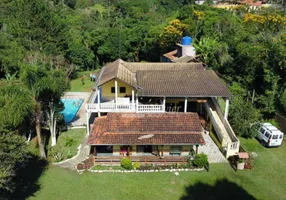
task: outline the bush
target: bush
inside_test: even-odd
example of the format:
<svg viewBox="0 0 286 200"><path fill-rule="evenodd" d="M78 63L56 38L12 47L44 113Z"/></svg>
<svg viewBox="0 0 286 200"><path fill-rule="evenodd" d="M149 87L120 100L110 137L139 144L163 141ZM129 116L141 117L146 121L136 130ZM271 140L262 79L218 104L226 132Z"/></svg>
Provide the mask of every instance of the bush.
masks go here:
<svg viewBox="0 0 286 200"><path fill-rule="evenodd" d="M140 163L139 162L135 162L133 165L133 169L135 170L139 168L140 168Z"/></svg>
<svg viewBox="0 0 286 200"><path fill-rule="evenodd" d="M68 159L73 157L73 155L69 149L68 152L67 157Z"/></svg>
<svg viewBox="0 0 286 200"><path fill-rule="evenodd" d="M75 140L71 138L68 137L66 138L65 147L69 147L74 145L75 144Z"/></svg>
<svg viewBox="0 0 286 200"><path fill-rule="evenodd" d="M194 159L193 162L193 163L196 167L200 168L204 167L208 165L208 159L207 155L203 154L205 153L199 153L201 154L197 154Z"/></svg>
<svg viewBox="0 0 286 200"><path fill-rule="evenodd" d="M131 159L127 158L122 158L121 161L121 166L126 169L132 169L132 163Z"/></svg>
<svg viewBox="0 0 286 200"><path fill-rule="evenodd" d="M62 151L58 149L52 149L52 153L53 159L56 161L54 162L59 162L63 160L64 159L64 155Z"/></svg>

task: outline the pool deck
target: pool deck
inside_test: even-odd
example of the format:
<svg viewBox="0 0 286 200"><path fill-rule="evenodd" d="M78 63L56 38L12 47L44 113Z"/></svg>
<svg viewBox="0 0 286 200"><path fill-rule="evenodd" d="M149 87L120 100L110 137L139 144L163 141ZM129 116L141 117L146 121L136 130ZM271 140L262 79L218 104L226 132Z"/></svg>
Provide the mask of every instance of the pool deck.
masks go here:
<svg viewBox="0 0 286 200"><path fill-rule="evenodd" d="M74 119L71 123L71 127L72 125L73 127L86 125L86 117L85 106L91 93L89 92L66 92L63 97L63 98L68 99L83 99L84 101L81 106L76 115Z"/></svg>

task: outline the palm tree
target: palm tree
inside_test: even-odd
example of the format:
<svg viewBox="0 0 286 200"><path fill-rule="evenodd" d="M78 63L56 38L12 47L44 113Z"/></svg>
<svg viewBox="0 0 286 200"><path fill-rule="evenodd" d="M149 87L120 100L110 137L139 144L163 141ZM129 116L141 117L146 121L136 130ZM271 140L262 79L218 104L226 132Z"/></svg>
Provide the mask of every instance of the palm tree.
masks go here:
<svg viewBox="0 0 286 200"><path fill-rule="evenodd" d="M33 102L32 102L30 97L29 96L29 91L24 88L19 81L14 80L11 80L7 81L1 81L0 84L0 127L3 129L10 130L12 131L17 130L30 115L33 107Z"/></svg>
<svg viewBox="0 0 286 200"><path fill-rule="evenodd" d="M38 66L24 66L21 72L20 77L25 86L29 89L33 103L34 101L33 115L35 126L40 152L41 158L46 158L45 148L42 139L41 126L46 116L46 121L49 126L50 132L51 132L52 146L56 145L56 133L57 113L59 113L62 107L60 101L61 97L68 86L67 85L64 72L57 70L52 70L48 71Z"/></svg>
<svg viewBox="0 0 286 200"><path fill-rule="evenodd" d="M40 152L40 156L45 159L47 158L44 145L42 139L41 129L41 125L43 117L42 106L41 98L42 88L40 82L41 84L41 79L46 76L46 72L42 69L37 66L24 66L21 72L20 77L23 83L29 91L30 95L30 97L33 102L32 116L35 124L35 126Z"/></svg>
<svg viewBox="0 0 286 200"><path fill-rule="evenodd" d="M211 66L209 67L214 67L221 66L228 62L232 60L232 57L229 55L228 50L228 45L225 43L219 42L215 39L213 39L208 37L204 37L200 39L200 41L196 44L194 44L196 50L201 61L209 65Z"/></svg>

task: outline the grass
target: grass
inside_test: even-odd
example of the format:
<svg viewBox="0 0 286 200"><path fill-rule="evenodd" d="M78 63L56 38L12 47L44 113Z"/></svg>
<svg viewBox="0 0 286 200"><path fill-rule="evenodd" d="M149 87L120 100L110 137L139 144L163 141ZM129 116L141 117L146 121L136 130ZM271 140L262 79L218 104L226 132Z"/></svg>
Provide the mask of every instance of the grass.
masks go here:
<svg viewBox="0 0 286 200"><path fill-rule="evenodd" d="M64 159L67 159L68 157L68 152L70 151L73 156L76 155L78 150L77 149L78 147L81 143L86 133L86 129L84 128L82 128L78 129L71 129L61 133L59 137L58 136L57 144L54 148L60 150L63 154L64 155ZM67 140L70 140L68 139L72 139L72 143L71 141L69 145L67 145ZM53 158L50 159L53 161ZM50 148L50 143L49 146Z"/></svg>
<svg viewBox="0 0 286 200"><path fill-rule="evenodd" d="M218 103L223 113L225 112L225 107L226 103L224 99L222 98L218 98Z"/></svg>
<svg viewBox="0 0 286 200"><path fill-rule="evenodd" d="M228 163L222 164L211 164L210 168L210 172L180 172L180 176L175 176L174 173L167 172L147 173L96 173L86 172L81 175L75 172L55 167L50 167L39 180L40 188L30 199L107 199L111 200L132 199L138 199L142 200L149 199L179 199L183 200L192 199L271 199L286 199L286 186L285 182L286 178L286 164L285 160L286 152L286 144L278 148L264 148L254 139L241 139L241 143L246 150L256 152L258 155L254 162L254 169L235 172Z"/></svg>
<svg viewBox="0 0 286 200"><path fill-rule="evenodd" d="M77 78L71 80L70 83L70 88L69 92L90 92L92 89L95 83L96 82L90 81L90 75L91 71L84 71L82 72L78 72L77 74Z"/></svg>

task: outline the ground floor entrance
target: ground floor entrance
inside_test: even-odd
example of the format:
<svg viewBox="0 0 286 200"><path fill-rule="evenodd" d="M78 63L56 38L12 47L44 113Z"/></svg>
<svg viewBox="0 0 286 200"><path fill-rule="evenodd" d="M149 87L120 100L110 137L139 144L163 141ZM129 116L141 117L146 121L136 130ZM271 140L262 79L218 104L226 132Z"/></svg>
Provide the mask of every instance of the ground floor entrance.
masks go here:
<svg viewBox="0 0 286 200"><path fill-rule="evenodd" d="M112 155L113 153L113 145L105 145L101 146L95 146L93 149L94 152L92 153L97 155L99 156L103 156Z"/></svg>

